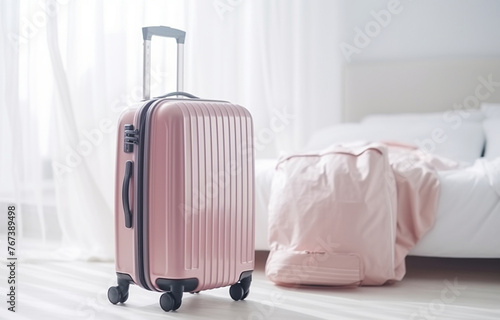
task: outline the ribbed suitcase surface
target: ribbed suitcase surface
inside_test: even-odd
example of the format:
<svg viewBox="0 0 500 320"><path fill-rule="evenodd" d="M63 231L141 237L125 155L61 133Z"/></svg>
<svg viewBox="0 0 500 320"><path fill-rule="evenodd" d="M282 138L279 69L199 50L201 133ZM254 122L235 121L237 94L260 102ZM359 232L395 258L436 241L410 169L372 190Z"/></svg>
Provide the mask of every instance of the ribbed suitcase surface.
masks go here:
<svg viewBox="0 0 500 320"><path fill-rule="evenodd" d="M200 281L197 290L228 285L238 280L241 272L253 269L254 246L253 213L253 175L252 124L250 116L244 108L227 103L194 101L184 102L171 102L167 101L156 106L151 115L149 147L149 182L148 209L150 233L149 238L149 257L152 283L158 278L196 278ZM167 151L156 156L154 149L165 146Z"/></svg>
<svg viewBox="0 0 500 320"><path fill-rule="evenodd" d="M247 263L253 261L253 249L247 245L253 243L252 217L253 207L251 199L253 195L253 164L247 156L251 145L252 130L250 118L243 114L236 116L232 113L241 109L223 108L219 111L226 111L227 115L210 115L210 110L216 107L206 103L199 107L185 103L184 124L185 150L185 168L184 172L185 186L185 262L185 269L196 269L200 267L200 256L205 255L205 282L213 286L220 286L225 273L227 278L236 272L236 262ZM224 241L232 238L236 241ZM209 270L217 271L210 274Z"/></svg>

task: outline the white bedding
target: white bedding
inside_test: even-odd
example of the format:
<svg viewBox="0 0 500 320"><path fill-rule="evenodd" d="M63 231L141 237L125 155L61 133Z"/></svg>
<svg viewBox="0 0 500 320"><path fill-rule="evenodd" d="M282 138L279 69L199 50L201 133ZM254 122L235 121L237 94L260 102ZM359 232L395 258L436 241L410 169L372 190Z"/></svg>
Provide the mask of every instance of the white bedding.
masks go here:
<svg viewBox="0 0 500 320"><path fill-rule="evenodd" d="M269 250L268 239L268 205L270 198L272 181L277 160L275 159L257 159L255 162L255 228L256 231L255 244L255 250Z"/></svg>
<svg viewBox="0 0 500 320"><path fill-rule="evenodd" d="M420 241L412 251L412 255L447 257L491 257L500 258L500 158L493 160L479 159L472 165L461 169L439 172L439 176L441 184L441 194L434 227Z"/></svg>
<svg viewBox="0 0 500 320"><path fill-rule="evenodd" d="M500 157L494 160L478 159L473 164L457 170L438 172L441 185L441 194L434 227L424 236L412 251L412 255L441 257L500 258ZM276 163L275 159L256 160L256 250L268 250L267 208L271 189L271 183Z"/></svg>

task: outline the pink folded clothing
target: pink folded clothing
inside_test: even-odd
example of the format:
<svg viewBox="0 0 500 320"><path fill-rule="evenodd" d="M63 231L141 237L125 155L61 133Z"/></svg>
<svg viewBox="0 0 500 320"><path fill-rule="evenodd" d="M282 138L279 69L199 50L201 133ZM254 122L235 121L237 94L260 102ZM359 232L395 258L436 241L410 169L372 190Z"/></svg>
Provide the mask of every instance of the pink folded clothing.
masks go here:
<svg viewBox="0 0 500 320"><path fill-rule="evenodd" d="M362 144L331 147L318 154L303 154L289 156L279 161L274 176L269 207L269 231L270 253L266 266L266 276L279 285L378 285L402 279L405 273L404 259L413 246L432 227L439 198L439 182L435 171L454 168L458 164L431 155L409 146L377 143Z"/></svg>

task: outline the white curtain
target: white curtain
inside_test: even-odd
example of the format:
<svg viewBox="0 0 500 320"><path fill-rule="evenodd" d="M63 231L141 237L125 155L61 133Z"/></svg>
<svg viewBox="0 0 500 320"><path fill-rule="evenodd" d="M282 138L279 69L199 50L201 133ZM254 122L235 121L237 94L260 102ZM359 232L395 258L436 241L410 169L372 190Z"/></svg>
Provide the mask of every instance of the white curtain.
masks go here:
<svg viewBox="0 0 500 320"><path fill-rule="evenodd" d="M113 216L114 163L116 139L115 127L119 116L125 107L141 99L142 38L141 27L147 25L169 25L184 28L184 7L182 1L67 1L59 0L23 1L7 0L0 3L2 45L0 50L2 67L0 82L2 151L0 155L1 174L0 197L3 235L8 204L15 204L17 208L18 254L24 258L71 259L88 259L109 260L114 256ZM159 44L155 49L152 87L159 93L174 88L170 80L176 78L172 67L163 56L173 48Z"/></svg>
<svg viewBox="0 0 500 320"><path fill-rule="evenodd" d="M341 33L342 1L320 0L309 1L303 0L222 0L210 1L188 0L186 5L188 37L186 41L189 47L188 53L187 77L193 91L202 96L227 100L238 103L250 109L255 121L255 147L258 157L275 157L282 153L299 150L314 130L340 121L341 113L341 75L342 59L339 47Z"/></svg>
<svg viewBox="0 0 500 320"><path fill-rule="evenodd" d="M299 149L314 129L339 121L341 62L338 40L339 5L337 1L278 0L274 1L258 0L176 0L152 1L88 0L84 1L52 0L30 1L3 0L0 4L1 48L0 99L1 103L0 204L1 217L5 220L7 204L16 204L20 253L25 258L108 260L114 256L113 215L114 167L116 139L115 127L120 112L128 105L141 99L142 38L141 27L147 25L166 25L187 30L185 89L201 97L223 99L242 104L253 113L255 124L255 145L258 157L274 157L281 153ZM152 90L155 95L174 90L174 42L154 41Z"/></svg>

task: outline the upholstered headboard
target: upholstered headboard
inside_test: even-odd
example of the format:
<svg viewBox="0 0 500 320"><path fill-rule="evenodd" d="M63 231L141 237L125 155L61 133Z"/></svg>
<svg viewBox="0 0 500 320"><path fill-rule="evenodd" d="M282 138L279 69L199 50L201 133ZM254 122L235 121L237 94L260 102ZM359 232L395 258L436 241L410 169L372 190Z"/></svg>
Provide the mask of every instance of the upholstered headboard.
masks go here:
<svg viewBox="0 0 500 320"><path fill-rule="evenodd" d="M350 64L344 68L343 122L357 121L368 114L383 113L426 112L447 111L464 104L466 108L479 107L479 102L500 102L500 58L487 58L483 59L459 59L416 61L386 62Z"/></svg>

